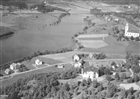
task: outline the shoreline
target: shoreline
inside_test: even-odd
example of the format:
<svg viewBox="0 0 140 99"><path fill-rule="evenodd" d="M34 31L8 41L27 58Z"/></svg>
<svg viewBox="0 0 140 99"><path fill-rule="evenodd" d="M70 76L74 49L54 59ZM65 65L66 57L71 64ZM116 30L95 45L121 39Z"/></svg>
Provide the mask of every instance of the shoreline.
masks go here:
<svg viewBox="0 0 140 99"><path fill-rule="evenodd" d="M6 32L8 33L4 33L0 35L0 40L6 38L7 38L15 34L14 32Z"/></svg>
<svg viewBox="0 0 140 99"><path fill-rule="evenodd" d="M10 64L14 62L19 62L28 61L35 57L42 55L53 54L59 53L63 53L71 51L74 51L75 49L76 44L74 43L72 39L71 40L71 46L70 47L66 47L56 50L53 51L47 50L43 52L38 51L34 52L34 54L27 56L14 60L1 64L0 65L1 70L5 69L5 68L9 67ZM57 21L50 24L50 27L52 25L56 25L60 23L64 17L65 18L67 16L71 15L70 14L69 12L63 12L65 13L61 13L59 16Z"/></svg>

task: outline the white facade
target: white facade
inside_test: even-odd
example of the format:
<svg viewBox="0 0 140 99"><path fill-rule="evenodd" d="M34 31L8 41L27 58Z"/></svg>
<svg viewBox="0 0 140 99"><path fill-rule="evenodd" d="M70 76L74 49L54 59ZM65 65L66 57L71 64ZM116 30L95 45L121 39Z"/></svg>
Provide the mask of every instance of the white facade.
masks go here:
<svg viewBox="0 0 140 99"><path fill-rule="evenodd" d="M10 69L14 71L17 69L17 64L16 63L12 63L10 66Z"/></svg>
<svg viewBox="0 0 140 99"><path fill-rule="evenodd" d="M128 22L125 27L125 36L129 37L133 36L135 38L140 36L140 33L138 33L128 32L129 27L128 24Z"/></svg>
<svg viewBox="0 0 140 99"><path fill-rule="evenodd" d="M89 58L93 58L93 55L91 54L89 54Z"/></svg>
<svg viewBox="0 0 140 99"><path fill-rule="evenodd" d="M42 65L42 62L38 59L35 60L35 65Z"/></svg>
<svg viewBox="0 0 140 99"><path fill-rule="evenodd" d="M5 73L8 74L10 73L10 69L9 68L5 70Z"/></svg>
<svg viewBox="0 0 140 99"><path fill-rule="evenodd" d="M98 78L99 76L97 72L90 71L86 71L88 72L83 72L85 73L81 74L84 79L86 79L90 78L92 81L94 78Z"/></svg>
<svg viewBox="0 0 140 99"><path fill-rule="evenodd" d="M79 62L75 63L73 63L73 66L76 67L81 67L82 64Z"/></svg>
<svg viewBox="0 0 140 99"><path fill-rule="evenodd" d="M64 68L64 66L62 65L58 65L57 68Z"/></svg>
<svg viewBox="0 0 140 99"><path fill-rule="evenodd" d="M76 62L80 60L80 57L78 55L74 55L73 58L74 61Z"/></svg>

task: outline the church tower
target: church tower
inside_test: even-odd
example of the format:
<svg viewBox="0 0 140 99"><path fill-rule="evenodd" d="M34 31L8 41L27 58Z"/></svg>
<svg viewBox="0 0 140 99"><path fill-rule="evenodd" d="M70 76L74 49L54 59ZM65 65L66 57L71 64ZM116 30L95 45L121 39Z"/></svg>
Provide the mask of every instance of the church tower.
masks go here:
<svg viewBox="0 0 140 99"><path fill-rule="evenodd" d="M129 28L128 23L126 23L125 30L125 34L127 34L128 28Z"/></svg>

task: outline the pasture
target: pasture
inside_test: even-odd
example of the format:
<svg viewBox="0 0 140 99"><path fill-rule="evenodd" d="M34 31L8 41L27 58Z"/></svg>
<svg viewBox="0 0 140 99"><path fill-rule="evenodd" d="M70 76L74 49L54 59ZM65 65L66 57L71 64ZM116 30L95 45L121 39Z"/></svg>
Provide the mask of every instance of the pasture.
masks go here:
<svg viewBox="0 0 140 99"><path fill-rule="evenodd" d="M80 40L79 42L86 48L91 48L96 49L109 45L103 41L104 40Z"/></svg>

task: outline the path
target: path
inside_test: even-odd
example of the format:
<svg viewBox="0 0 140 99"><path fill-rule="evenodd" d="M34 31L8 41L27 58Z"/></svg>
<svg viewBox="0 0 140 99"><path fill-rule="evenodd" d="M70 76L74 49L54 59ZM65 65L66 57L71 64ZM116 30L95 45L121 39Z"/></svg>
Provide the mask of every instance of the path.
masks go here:
<svg viewBox="0 0 140 99"><path fill-rule="evenodd" d="M15 73L8 76L12 76L11 77L7 79L9 79L13 78L15 75L18 75L30 72L37 70L46 68L55 66L56 65L62 65L74 63L71 61L69 62L59 63L51 65L50 65L43 67L39 67L41 68L36 67L36 68L28 71L17 73ZM107 61L112 61L121 60L125 62L126 62L125 59L104 59L102 60L86 60L84 61L90 62L94 62ZM0 80L0 82L5 81L3 80L8 80L6 79L2 80Z"/></svg>
<svg viewBox="0 0 140 99"><path fill-rule="evenodd" d="M12 76L10 78L1 80L0 81L1 82L5 80L11 79L12 78L16 75L18 75L30 72L41 69L52 67L56 65L60 65L69 64L70 63L71 64L73 62L69 62L65 63L59 63L51 65L50 65L43 67L37 68L37 67L34 69L27 71L23 72L15 73L12 74L7 76L7 77L10 76ZM5 75L5 77L6 77L6 76Z"/></svg>

